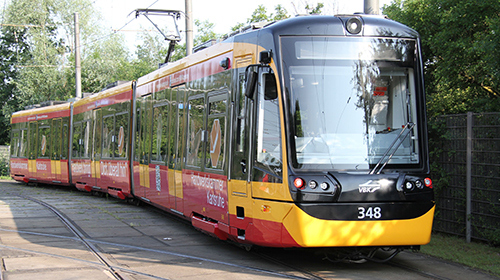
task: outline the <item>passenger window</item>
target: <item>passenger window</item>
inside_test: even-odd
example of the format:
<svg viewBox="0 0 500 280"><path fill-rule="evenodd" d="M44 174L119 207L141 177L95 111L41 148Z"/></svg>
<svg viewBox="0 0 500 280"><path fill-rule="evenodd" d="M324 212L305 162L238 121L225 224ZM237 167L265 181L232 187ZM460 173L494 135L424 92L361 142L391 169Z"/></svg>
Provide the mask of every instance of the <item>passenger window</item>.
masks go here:
<svg viewBox="0 0 500 280"><path fill-rule="evenodd" d="M90 156L90 130L90 121L87 120L82 123L82 138L80 144L80 156L83 158L89 158Z"/></svg>
<svg viewBox="0 0 500 280"><path fill-rule="evenodd" d="M82 123L80 122L74 124L73 133L72 157L75 158L80 158L80 154L79 151L81 138L82 132Z"/></svg>
<svg viewBox="0 0 500 280"><path fill-rule="evenodd" d="M269 182L281 182L282 178L281 128L280 124L279 103L274 92L272 93L276 88L275 80L268 77L269 73L265 73L259 79L264 82L259 88L259 92L257 100L256 127L256 169L254 173L254 180ZM270 91L266 88L272 88Z"/></svg>
<svg viewBox="0 0 500 280"><path fill-rule="evenodd" d="M62 143L62 153L61 151L62 156L61 159L67 159L68 157L68 150L67 145L69 137L69 129L68 125L69 121L67 120L70 118L65 118L63 121Z"/></svg>
<svg viewBox="0 0 500 280"><path fill-rule="evenodd" d="M161 162L165 161L166 155L166 140L167 110L167 106L163 106L159 107L155 107L153 110L152 138L152 150L151 161L157 161Z"/></svg>
<svg viewBox="0 0 500 280"><path fill-rule="evenodd" d="M202 167L203 157L203 144L205 136L204 126L205 104L205 100L203 97L189 101L188 110L188 125L187 162L188 165Z"/></svg>
<svg viewBox="0 0 500 280"><path fill-rule="evenodd" d="M20 137L20 146L19 150L18 157L22 158L26 158L26 150L28 146L28 130L27 128L23 128L20 132L21 132Z"/></svg>
<svg viewBox="0 0 500 280"><path fill-rule="evenodd" d="M225 146L226 124L227 96L227 94L218 95L209 97L208 109L209 113L208 117L207 128L208 137L206 151L206 168L223 169L225 164Z"/></svg>
<svg viewBox="0 0 500 280"><path fill-rule="evenodd" d="M11 143L10 151L11 157L17 157L18 153L19 145L19 131L17 128L16 130L12 130Z"/></svg>
<svg viewBox="0 0 500 280"><path fill-rule="evenodd" d="M52 140L52 146L51 159L54 160L59 160L60 158L60 153L62 137L61 132L61 119L55 119L53 120L52 121L52 130L51 135L53 135Z"/></svg>
<svg viewBox="0 0 500 280"><path fill-rule="evenodd" d="M123 158L127 158L128 146L128 113L124 112L116 114L115 120L114 133L114 153L115 157Z"/></svg>
<svg viewBox="0 0 500 280"><path fill-rule="evenodd" d="M113 143L114 129L114 117L113 115L103 116L103 120L102 147L102 157L105 158L111 158L114 152Z"/></svg>
<svg viewBox="0 0 500 280"><path fill-rule="evenodd" d="M48 158L50 154L50 139L51 141L50 132L50 127L47 122L40 122L39 124L38 139L38 157L41 158Z"/></svg>

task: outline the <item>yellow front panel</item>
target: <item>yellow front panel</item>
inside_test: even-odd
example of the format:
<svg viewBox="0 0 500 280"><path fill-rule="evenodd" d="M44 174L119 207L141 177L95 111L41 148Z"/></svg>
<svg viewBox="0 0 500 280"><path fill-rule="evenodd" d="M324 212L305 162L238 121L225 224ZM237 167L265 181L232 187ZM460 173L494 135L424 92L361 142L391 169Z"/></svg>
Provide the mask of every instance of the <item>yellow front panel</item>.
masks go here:
<svg viewBox="0 0 500 280"><path fill-rule="evenodd" d="M277 200L286 201L293 201L291 197L289 187L282 183L276 183L256 182L252 182L252 196L260 198Z"/></svg>
<svg viewBox="0 0 500 280"><path fill-rule="evenodd" d="M246 197L247 195L247 181L239 180L232 180L228 181L228 187L229 193L230 195L234 195Z"/></svg>
<svg viewBox="0 0 500 280"><path fill-rule="evenodd" d="M295 205L292 210L283 221L284 226L297 243L302 246L314 247L355 246L378 246L419 245L427 244L430 240L430 236L435 207L422 216L414 219L403 220L371 221L351 221L321 220L310 216Z"/></svg>
<svg viewBox="0 0 500 280"><path fill-rule="evenodd" d="M279 223L283 223L283 220L295 205L292 203L286 203L275 201L270 201L253 199L255 200L252 200L253 204L253 214L252 218L262 220Z"/></svg>

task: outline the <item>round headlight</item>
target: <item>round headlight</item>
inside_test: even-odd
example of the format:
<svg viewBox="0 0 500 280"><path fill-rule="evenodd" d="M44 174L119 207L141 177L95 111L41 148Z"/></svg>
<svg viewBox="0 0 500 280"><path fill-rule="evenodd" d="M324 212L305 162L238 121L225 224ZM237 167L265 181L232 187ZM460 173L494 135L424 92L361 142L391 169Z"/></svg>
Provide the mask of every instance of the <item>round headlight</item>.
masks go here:
<svg viewBox="0 0 500 280"><path fill-rule="evenodd" d="M422 189L424 186L421 180L416 180L415 182L415 186L419 189Z"/></svg>
<svg viewBox="0 0 500 280"><path fill-rule="evenodd" d="M316 181L312 180L311 180L308 185L311 189L315 189L318 185L318 183Z"/></svg>
<svg viewBox="0 0 500 280"><path fill-rule="evenodd" d="M414 188L414 184L412 183L413 182L407 181L405 183L405 189L408 190L412 190Z"/></svg>
<svg viewBox="0 0 500 280"><path fill-rule="evenodd" d="M355 17L351 18L347 21L346 26L347 31L352 34L358 34L361 32L362 28L362 23L360 19Z"/></svg>

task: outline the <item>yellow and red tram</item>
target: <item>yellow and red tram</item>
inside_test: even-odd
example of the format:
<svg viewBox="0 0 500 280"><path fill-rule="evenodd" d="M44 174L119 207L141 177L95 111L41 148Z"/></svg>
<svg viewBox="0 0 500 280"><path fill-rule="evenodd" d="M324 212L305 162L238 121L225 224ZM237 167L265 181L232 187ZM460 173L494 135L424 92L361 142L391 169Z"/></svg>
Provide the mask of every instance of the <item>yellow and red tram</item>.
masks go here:
<svg viewBox="0 0 500 280"><path fill-rule="evenodd" d="M64 185L70 185L69 168L68 162L69 158L68 149L68 144L70 129L70 103L54 104L54 102L49 102L46 106L34 108L19 112L13 113L11 120L11 146L10 169L11 177L17 180L27 182L35 182Z"/></svg>
<svg viewBox="0 0 500 280"><path fill-rule="evenodd" d="M71 183L81 190L103 192L124 199L138 199L190 220L195 227L223 239L245 244L275 247L390 247L412 248L429 242L435 205L429 171L422 60L418 33L405 26L382 17L356 15L352 16L312 16L292 18L234 35L221 42L161 68L145 76L95 95L64 106L72 117L68 146ZM13 115L13 144L22 142L23 125L17 125L19 118L34 114L24 110ZM22 166L29 154L17 152L11 156L11 165ZM30 176L12 167L11 176L18 181Z"/></svg>

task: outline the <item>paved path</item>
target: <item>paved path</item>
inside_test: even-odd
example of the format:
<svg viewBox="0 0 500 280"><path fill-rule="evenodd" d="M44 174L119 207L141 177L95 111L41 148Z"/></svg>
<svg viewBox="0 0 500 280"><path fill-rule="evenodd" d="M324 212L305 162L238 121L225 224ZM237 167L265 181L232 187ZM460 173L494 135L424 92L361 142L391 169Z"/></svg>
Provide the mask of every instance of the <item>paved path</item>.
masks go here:
<svg viewBox="0 0 500 280"><path fill-rule="evenodd" d="M232 244L223 242L199 232L186 223L149 207L137 207L112 198L100 198L66 188L28 186L11 181L0 181L0 234L1 280L30 279L44 280L71 279L280 279L470 279L497 279L457 265L418 254L403 252L395 258L392 265L388 264L365 263L361 264L343 263L332 264L312 250L305 251L266 249L248 252ZM61 214L59 218L50 207Z"/></svg>

